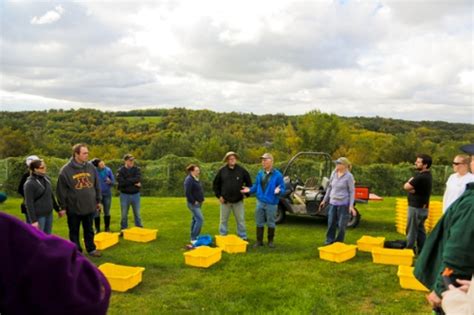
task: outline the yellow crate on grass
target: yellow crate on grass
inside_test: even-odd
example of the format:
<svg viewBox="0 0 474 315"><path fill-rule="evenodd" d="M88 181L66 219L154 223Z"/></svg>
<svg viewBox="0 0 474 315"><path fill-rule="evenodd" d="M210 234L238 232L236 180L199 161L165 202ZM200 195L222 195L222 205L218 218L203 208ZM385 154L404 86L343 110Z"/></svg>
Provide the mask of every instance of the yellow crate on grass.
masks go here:
<svg viewBox="0 0 474 315"><path fill-rule="evenodd" d="M319 252L320 259L340 263L351 259L356 256L357 245L348 245L340 242L336 242L336 243L318 248Z"/></svg>
<svg viewBox="0 0 474 315"><path fill-rule="evenodd" d="M364 235L358 240L357 239L357 244L358 250L366 252L371 252L372 249L378 247L382 248L384 244L385 238L386 237L375 237Z"/></svg>
<svg viewBox="0 0 474 315"><path fill-rule="evenodd" d="M373 262L379 264L400 265L411 266L413 262L414 253L412 249L398 249L376 248L372 248L372 254Z"/></svg>
<svg viewBox="0 0 474 315"><path fill-rule="evenodd" d="M197 267L207 268L221 260L222 250L221 248L212 248L208 246L201 246L189 251L184 253L185 260L185 264L192 266Z"/></svg>
<svg viewBox="0 0 474 315"><path fill-rule="evenodd" d="M237 236L235 235L228 235L224 236L216 235L215 237L216 241L216 245L220 248L225 252L230 253L242 253L246 252L248 242L243 240Z"/></svg>
<svg viewBox="0 0 474 315"><path fill-rule="evenodd" d="M414 277L413 272L414 268L413 267L400 265L397 274L399 278L400 286L405 289L408 289L428 292L430 291L420 282Z"/></svg>
<svg viewBox="0 0 474 315"><path fill-rule="evenodd" d="M138 285L142 280L142 274L145 268L141 267L133 267L113 264L111 263L104 263L98 267L106 277L111 286L112 290L122 292L124 292Z"/></svg>
<svg viewBox="0 0 474 315"><path fill-rule="evenodd" d="M103 250L116 244L119 242L119 233L102 232L94 235L94 242L98 250Z"/></svg>
<svg viewBox="0 0 474 315"><path fill-rule="evenodd" d="M136 227L131 228L123 230L123 236L125 240L128 240L138 242L149 242L156 239L157 234L158 230L156 229L148 229Z"/></svg>

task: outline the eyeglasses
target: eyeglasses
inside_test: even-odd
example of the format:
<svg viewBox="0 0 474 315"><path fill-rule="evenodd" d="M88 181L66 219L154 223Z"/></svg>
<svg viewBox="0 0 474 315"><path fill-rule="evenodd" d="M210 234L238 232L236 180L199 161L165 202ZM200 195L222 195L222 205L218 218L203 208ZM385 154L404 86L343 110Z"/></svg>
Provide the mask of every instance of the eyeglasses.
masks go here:
<svg viewBox="0 0 474 315"><path fill-rule="evenodd" d="M45 169L47 167L45 166L41 166L36 169Z"/></svg>
<svg viewBox="0 0 474 315"><path fill-rule="evenodd" d="M452 162L452 164L458 166L456 165L461 165L465 163L459 162Z"/></svg>

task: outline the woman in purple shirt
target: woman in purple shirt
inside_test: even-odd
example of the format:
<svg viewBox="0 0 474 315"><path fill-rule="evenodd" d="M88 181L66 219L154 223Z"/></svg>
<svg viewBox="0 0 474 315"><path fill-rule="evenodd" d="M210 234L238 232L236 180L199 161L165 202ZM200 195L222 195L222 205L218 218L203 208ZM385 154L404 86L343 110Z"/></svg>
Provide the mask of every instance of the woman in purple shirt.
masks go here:
<svg viewBox="0 0 474 315"><path fill-rule="evenodd" d="M335 161L336 167L331 175L326 193L324 198L320 205L321 210L329 201L328 212L328 229L326 235L325 246L336 242L344 242L345 233L346 227L351 215L356 215L356 212L354 208L354 200L355 182L353 176L349 170L351 165L349 160L344 157L340 157ZM336 230L339 229L339 231L336 238Z"/></svg>

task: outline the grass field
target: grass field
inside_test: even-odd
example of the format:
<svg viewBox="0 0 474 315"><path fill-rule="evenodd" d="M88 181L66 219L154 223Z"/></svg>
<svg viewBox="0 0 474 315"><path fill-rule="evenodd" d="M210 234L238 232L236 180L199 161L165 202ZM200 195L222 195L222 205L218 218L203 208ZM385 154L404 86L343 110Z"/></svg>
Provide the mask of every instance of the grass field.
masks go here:
<svg viewBox="0 0 474 315"><path fill-rule="evenodd" d="M105 262L145 267L142 284L126 293L113 293L108 314L152 314L201 313L224 314L230 313L319 314L430 314L431 310L425 301L425 293L400 289L396 273L398 267L373 264L370 254L359 252L355 258L347 262L338 264L319 260L317 248L323 244L326 227L325 220L296 217L288 217L285 223L276 227L276 248L249 249L246 254L223 254L222 260L208 269L199 269L186 266L183 257L184 247L189 239L190 212L185 206L183 198L162 198L144 197L142 201L142 216L145 227L159 229L157 240L146 244L135 243L123 240L117 245L104 251L104 257L92 260L98 265ZM394 221L395 198L387 198L382 202L373 202L358 207L363 216L358 228L348 230L345 242L354 244L363 235L384 236L388 239L400 239L404 237L395 232ZM217 235L219 214L218 201L214 198L208 198L203 208L205 219L203 234ZM256 199L250 198L246 203L247 225L251 240L255 241L255 232L253 214ZM1 205L1 210L20 217L19 209L20 199L11 198ZM66 219L55 219L52 232L63 237L67 235ZM119 227L119 202L115 197L112 204L112 228L117 231ZM235 220L230 219L230 232L235 234ZM130 215L129 223L134 222Z"/></svg>

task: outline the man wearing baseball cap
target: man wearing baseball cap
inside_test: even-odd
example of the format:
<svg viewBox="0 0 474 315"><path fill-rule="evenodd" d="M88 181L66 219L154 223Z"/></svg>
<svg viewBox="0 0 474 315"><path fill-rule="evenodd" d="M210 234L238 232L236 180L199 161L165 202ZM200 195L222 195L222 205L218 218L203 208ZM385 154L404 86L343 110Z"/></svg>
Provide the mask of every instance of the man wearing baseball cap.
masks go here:
<svg viewBox="0 0 474 315"><path fill-rule="evenodd" d="M140 214L140 200L141 178L141 171L135 164L135 157L131 154L125 154L123 158L124 162L124 166L120 167L117 173L118 190L120 191L121 217L121 230L128 229L128 213L131 204L134 216L135 226L139 227L143 227Z"/></svg>
<svg viewBox="0 0 474 315"><path fill-rule="evenodd" d="M244 193L256 194L257 201L256 212L256 223L257 241L254 247L258 247L263 246L264 226L267 225L268 229L268 246L272 248L274 247L275 223L275 218L279 201L279 195L283 195L285 192L285 186L282 173L273 168L274 157L269 153L266 153L261 156L262 168L257 175L256 181L251 188L246 187L240 191Z"/></svg>
<svg viewBox="0 0 474 315"><path fill-rule="evenodd" d="M447 276L457 285L455 279L464 280L471 279L474 272L474 181L467 184L466 189L462 195L449 207L438 222L426 241L425 245L416 262L414 273L415 277L428 288L433 290L427 297L430 304L435 308L441 307L441 300L442 292L448 290L446 284L443 280L443 274ZM471 160L470 163L471 172L474 172L474 144L469 144L460 147L460 150L470 155Z"/></svg>
<svg viewBox="0 0 474 315"><path fill-rule="evenodd" d="M245 211L243 201L244 195L239 191L245 186L251 186L252 182L248 171L237 163L238 157L237 153L231 151L227 152L223 160L226 164L219 170L214 179L213 184L213 190L220 203L220 220L219 231L220 235L227 235L228 231L228 220L231 212L233 212L237 225L237 235L244 240L247 240L247 235L245 223Z"/></svg>

